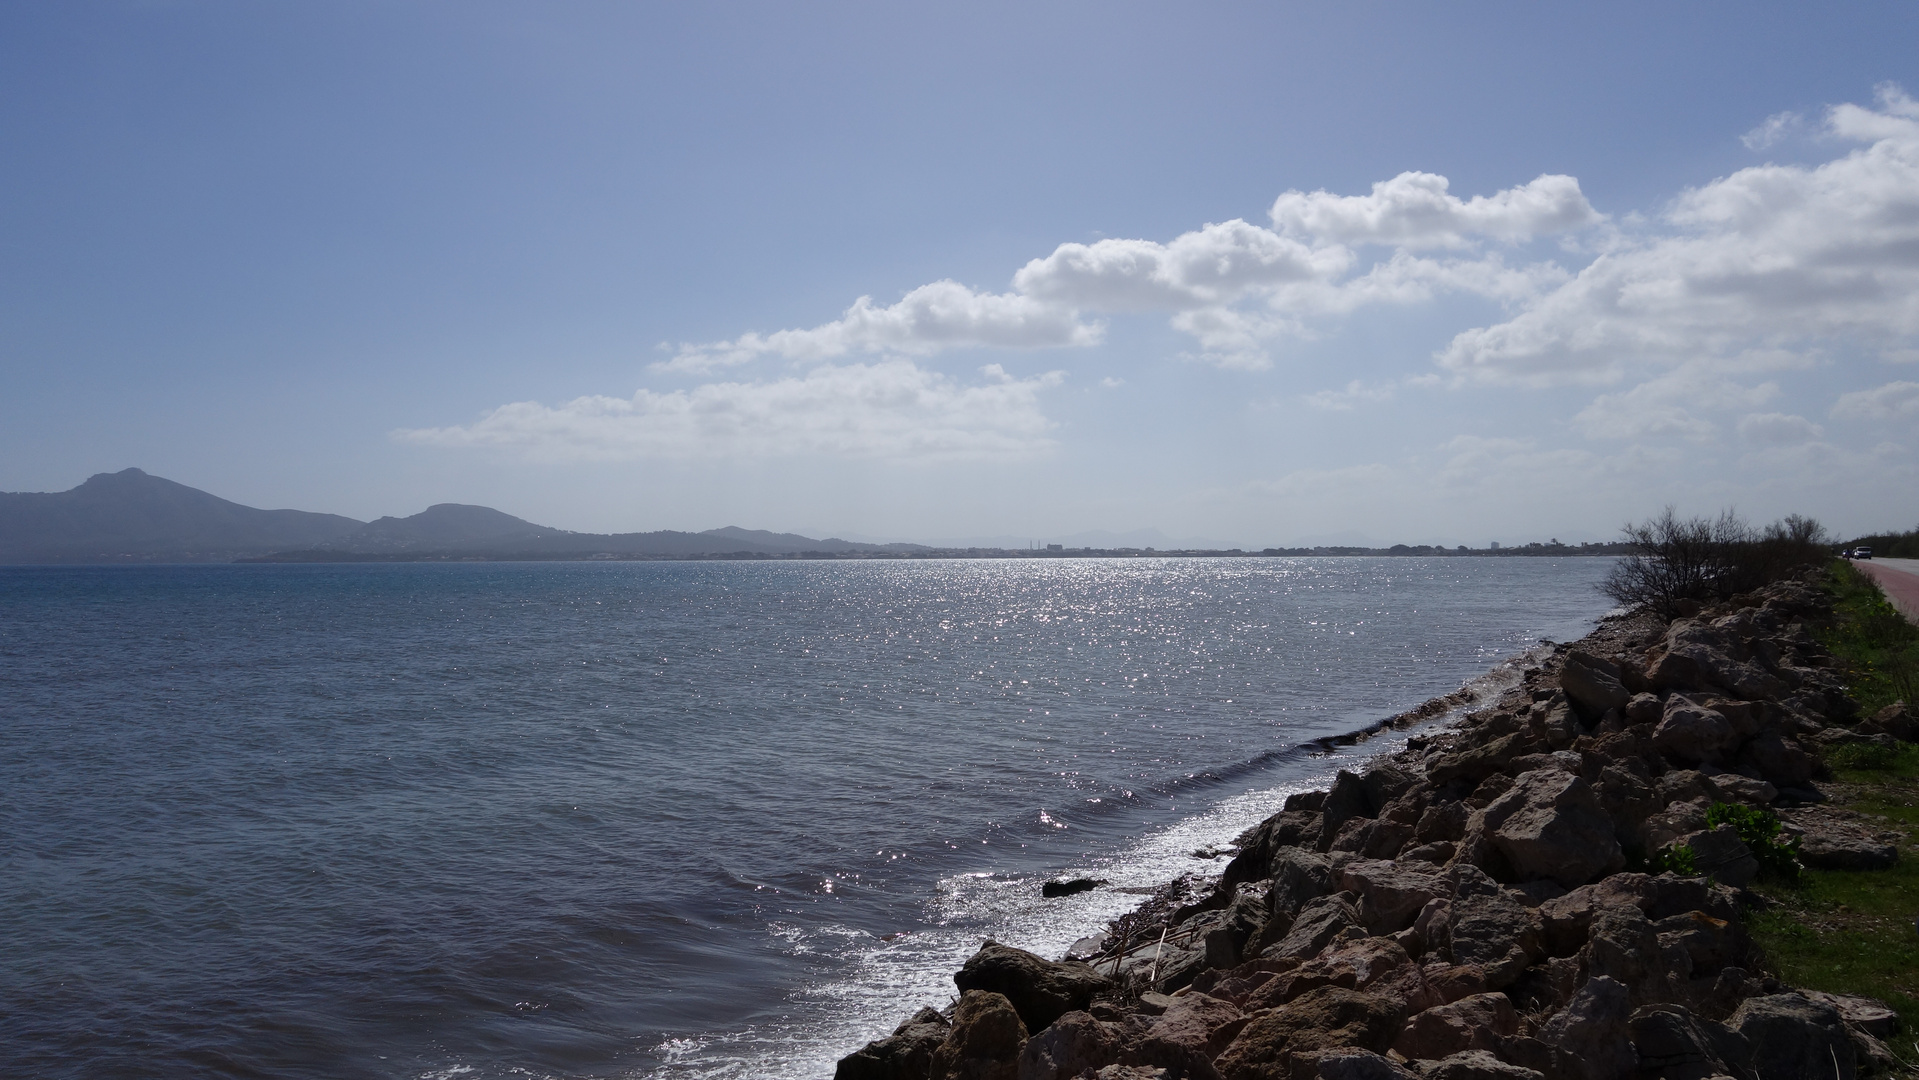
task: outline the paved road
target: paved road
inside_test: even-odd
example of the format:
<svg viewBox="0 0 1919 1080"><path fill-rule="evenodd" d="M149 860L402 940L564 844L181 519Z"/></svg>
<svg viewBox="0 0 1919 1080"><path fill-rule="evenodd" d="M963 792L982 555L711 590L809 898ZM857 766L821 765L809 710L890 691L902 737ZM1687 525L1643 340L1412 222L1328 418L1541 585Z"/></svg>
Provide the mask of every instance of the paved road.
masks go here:
<svg viewBox="0 0 1919 1080"><path fill-rule="evenodd" d="M1893 605L1915 623L1919 623L1919 560L1907 559L1874 559L1855 561L1854 566L1874 579Z"/></svg>

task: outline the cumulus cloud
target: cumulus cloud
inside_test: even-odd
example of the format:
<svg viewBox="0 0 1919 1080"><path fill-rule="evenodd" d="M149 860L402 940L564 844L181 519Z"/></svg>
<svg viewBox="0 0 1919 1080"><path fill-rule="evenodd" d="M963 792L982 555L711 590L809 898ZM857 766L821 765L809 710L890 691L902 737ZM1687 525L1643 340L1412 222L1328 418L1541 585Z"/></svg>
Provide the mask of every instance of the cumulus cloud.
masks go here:
<svg viewBox="0 0 1919 1080"><path fill-rule="evenodd" d="M809 329L783 330L767 334L749 333L728 342L683 346L672 359L653 366L659 370L700 373L741 364L770 353L789 360L814 361L841 357L853 352L930 353L960 345L1027 348L1097 344L1102 328L1080 321L1074 308L1025 295L981 293L948 279L916 288L895 304L880 307L869 297L860 297L837 320Z"/></svg>
<svg viewBox="0 0 1919 1080"><path fill-rule="evenodd" d="M1397 387L1391 384L1371 384L1358 380L1352 380L1342 390L1326 390L1307 395L1306 400L1311 407L1324 411L1350 411L1358 405L1389 400L1394 396Z"/></svg>
<svg viewBox="0 0 1919 1080"><path fill-rule="evenodd" d="M1463 201L1450 193L1447 177L1421 172L1404 172L1389 180L1375 183L1369 196L1339 196L1322 190L1309 193L1290 190L1277 198L1270 213L1276 228L1285 235L1341 244L1384 244L1410 248L1466 246L1473 236L1515 241L1583 228L1602 219L1586 200L1575 177L1545 174L1522 186Z"/></svg>
<svg viewBox="0 0 1919 1080"><path fill-rule="evenodd" d="M1341 316L1368 305L1418 305L1446 293L1477 294L1508 305L1528 302L1571 277L1552 262L1509 265L1500 254L1478 250L1487 241L1515 242L1592 226L1602 221L1570 177L1549 175L1494 194L1463 199L1450 194L1445 176L1410 172L1377 184L1369 195L1287 192L1274 203L1271 228L1238 219L1205 225L1165 241L1126 238L1062 244L1014 272L1008 292L981 291L949 280L918 287L890 306L862 296L837 319L812 328L747 333L731 340L682 346L655 370L704 374L764 357L815 363L863 352L923 356L958 347L1045 348L1094 345L1103 339L1101 315L1161 311L1201 346L1195 358L1229 368L1260 369L1271 365L1265 352L1275 339L1309 333L1314 320ZM1445 260L1422 256L1417 252L1440 247L1458 252ZM1362 259L1358 248L1385 244L1393 250Z"/></svg>
<svg viewBox="0 0 1919 1080"><path fill-rule="evenodd" d="M1093 244L1064 243L1047 257L1030 261L1014 275L1013 286L1025 295L1074 307L1108 311L1177 310L1217 306L1235 301L1252 291L1285 283L1330 278L1343 273L1353 262L1351 253L1339 248L1316 248L1238 219L1186 233L1165 244L1144 240L1106 239Z"/></svg>
<svg viewBox="0 0 1919 1080"><path fill-rule="evenodd" d="M1895 381L1873 389L1842 394L1831 410L1831 417L1875 421L1911 418L1919 418L1919 383L1908 381Z"/></svg>
<svg viewBox="0 0 1919 1080"><path fill-rule="evenodd" d="M1777 446L1791 446L1805 444L1823 437L1825 429L1801 416L1774 412L1759 414L1749 414L1739 421L1737 428L1740 436L1752 442Z"/></svg>
<svg viewBox="0 0 1919 1080"><path fill-rule="evenodd" d="M437 446L505 448L542 460L826 456L920 460L1028 457L1051 447L1050 424L1041 408L1041 393L1064 380L1058 371L1020 380L996 365L986 366L984 382L967 386L903 359L869 364L822 365L801 376L754 382L719 382L665 394L642 389L630 398L588 395L555 407L529 401L500 406L470 425L395 431L401 441Z"/></svg>
<svg viewBox="0 0 1919 1080"><path fill-rule="evenodd" d="M1662 216L1662 231L1621 244L1506 322L1461 332L1440 355L1442 365L1465 376L1493 381L1541 384L1614 381L1635 366L1677 364L1701 355L1726 355L1757 347L1792 350L1839 338L1894 348L1919 333L1919 106L1897 88L1884 87L1876 110L1846 104L1828 111L1825 127L1829 135L1869 144L1817 167L1767 165L1748 168L1680 195Z"/></svg>
<svg viewBox="0 0 1919 1080"><path fill-rule="evenodd" d="M1747 358L1745 364L1693 361L1621 392L1600 395L1574 417L1574 422L1588 437L1618 439L1678 438L1694 442L1709 442L1718 434L1718 426L1704 414L1755 409L1780 395L1778 383L1768 381L1749 386L1729 374L1777 365L1781 358L1770 356L1757 359Z"/></svg>
<svg viewBox="0 0 1919 1080"><path fill-rule="evenodd" d="M1764 122L1741 137L1742 143L1750 150L1758 151L1771 147L1799 130L1803 124L1803 118L1799 113L1788 111L1769 116Z"/></svg>

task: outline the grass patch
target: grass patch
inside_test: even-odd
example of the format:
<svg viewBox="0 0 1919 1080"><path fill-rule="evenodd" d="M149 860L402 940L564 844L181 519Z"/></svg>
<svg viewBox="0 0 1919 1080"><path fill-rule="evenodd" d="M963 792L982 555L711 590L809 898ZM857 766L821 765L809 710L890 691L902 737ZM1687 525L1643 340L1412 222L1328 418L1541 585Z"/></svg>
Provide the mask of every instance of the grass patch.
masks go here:
<svg viewBox="0 0 1919 1080"><path fill-rule="evenodd" d="M1902 833L1900 862L1888 871L1850 871L1802 870L1797 882L1771 882L1753 887L1773 905L1752 915L1747 924L1780 979L1792 985L1838 993L1862 994L1885 1001L1902 1016L1901 1056L1919 1058L1907 1045L1919 1030L1919 861L1919 778L1887 772L1846 772L1833 787L1834 802L1883 820L1871 823L1875 828Z"/></svg>
<svg viewBox="0 0 1919 1080"><path fill-rule="evenodd" d="M1871 580L1844 560L1834 560L1828 586L1836 601L1835 622L1815 634L1840 662L1851 693L1867 714L1898 700L1919 701L1919 628L1894 609Z"/></svg>
<svg viewBox="0 0 1919 1080"><path fill-rule="evenodd" d="M1837 993L1860 994L1880 999L1900 1014L1904 1030L1890 1042L1895 1053L1909 1060L1919 1059L1919 876L1919 747L1906 745L1893 750L1854 743L1826 754L1835 779L1824 787L1835 805L1863 814L1873 831L1897 833L1901 860L1890 870L1853 872L1806 869L1793 881L1774 880L1753 886L1771 904L1748 919L1748 927L1765 952L1774 974L1791 985ZM1837 599L1836 620L1818 636L1841 662L1852 694L1868 712L1899 699L1910 700L1911 688L1898 686L1898 665L1901 652L1919 654L1919 630L1889 606L1871 581L1843 562L1835 566L1828 586Z"/></svg>

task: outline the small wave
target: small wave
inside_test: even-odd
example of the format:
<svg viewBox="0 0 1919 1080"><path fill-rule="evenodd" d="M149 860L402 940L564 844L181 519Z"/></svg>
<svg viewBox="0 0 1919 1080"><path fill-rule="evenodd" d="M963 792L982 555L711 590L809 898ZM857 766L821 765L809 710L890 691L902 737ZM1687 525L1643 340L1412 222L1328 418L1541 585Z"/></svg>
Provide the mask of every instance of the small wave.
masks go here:
<svg viewBox="0 0 1919 1080"><path fill-rule="evenodd" d="M698 1043L698 1050L674 1054L646 1075L653 1080L792 1080L830 1075L839 1056L889 1031L920 1006L944 1007L957 996L951 975L988 939L1050 957L1062 956L1075 942L1139 906L1140 894L1190 872L1216 873L1221 866L1195 854L1229 848L1239 835L1277 811L1288 794L1327 787L1338 771L1399 752L1411 737L1446 725L1518 684L1525 669L1551 654L1552 645L1543 644L1507 660L1440 699L1438 707L1417 709L1349 733L1278 749L1213 772L1206 782L1218 786L1277 769L1277 782L1221 798L1205 809L1122 843L1108 854L1046 874L970 872L942 877L925 907L922 927L883 939L846 927L779 924L774 932L805 951L837 952L847 967L844 975L804 988L790 998L791 1017L732 1033L669 1042ZM1107 886L1067 897L1042 899L1038 885L1050 875L1105 878Z"/></svg>

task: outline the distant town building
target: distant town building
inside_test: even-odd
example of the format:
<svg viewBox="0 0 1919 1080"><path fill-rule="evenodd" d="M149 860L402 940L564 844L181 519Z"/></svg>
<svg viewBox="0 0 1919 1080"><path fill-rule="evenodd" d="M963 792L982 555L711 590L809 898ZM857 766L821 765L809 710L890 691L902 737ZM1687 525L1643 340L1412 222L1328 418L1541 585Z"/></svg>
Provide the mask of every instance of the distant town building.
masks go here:
<svg viewBox="0 0 1919 1080"><path fill-rule="evenodd" d="M1501 545L1497 540L1489 542L1489 550L1500 550Z"/></svg>
<svg viewBox="0 0 1919 1080"><path fill-rule="evenodd" d="M1046 550L1052 552L1058 552L1063 551L1063 545L1058 543L1050 543L1046 545Z"/></svg>

